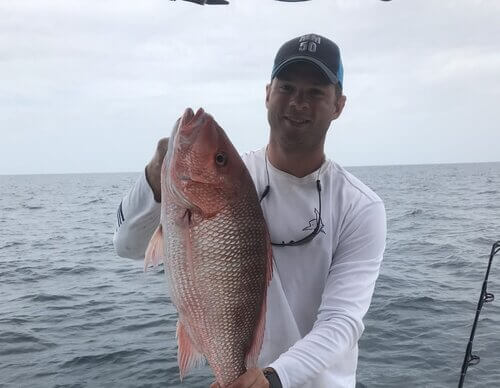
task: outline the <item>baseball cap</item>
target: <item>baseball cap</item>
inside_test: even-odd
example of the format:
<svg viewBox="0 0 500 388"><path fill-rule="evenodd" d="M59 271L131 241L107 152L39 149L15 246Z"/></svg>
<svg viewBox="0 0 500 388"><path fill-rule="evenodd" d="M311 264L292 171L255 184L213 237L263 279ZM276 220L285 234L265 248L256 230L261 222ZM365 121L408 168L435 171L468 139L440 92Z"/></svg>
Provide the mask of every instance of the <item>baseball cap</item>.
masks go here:
<svg viewBox="0 0 500 388"><path fill-rule="evenodd" d="M334 84L339 83L343 88L343 67L338 46L331 40L317 34L308 34L293 39L283 44L278 51L275 58L271 76L271 79L275 78L281 70L290 64L300 61L304 61L309 62L317 66L325 75L330 82Z"/></svg>

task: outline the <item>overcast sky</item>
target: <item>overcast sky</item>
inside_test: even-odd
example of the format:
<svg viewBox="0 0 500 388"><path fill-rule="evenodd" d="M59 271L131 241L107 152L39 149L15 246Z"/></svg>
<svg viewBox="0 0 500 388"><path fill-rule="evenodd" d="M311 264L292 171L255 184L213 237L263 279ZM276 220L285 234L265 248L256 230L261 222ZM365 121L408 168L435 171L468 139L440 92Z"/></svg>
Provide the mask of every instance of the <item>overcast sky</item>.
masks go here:
<svg viewBox="0 0 500 388"><path fill-rule="evenodd" d="M157 139L169 135L173 123L186 107L204 107L226 131L240 152L263 147L269 138L264 98L275 52L284 41L312 31L337 41L343 55L346 104L343 114L330 128L326 152L329 157L346 166L494 161L500 159L500 0L395 0L388 2L373 0L314 0L302 3L284 3L271 0L231 0L230 6L200 6L183 1L151 0L90 1L60 0L0 0L0 174L140 171L152 156Z"/></svg>

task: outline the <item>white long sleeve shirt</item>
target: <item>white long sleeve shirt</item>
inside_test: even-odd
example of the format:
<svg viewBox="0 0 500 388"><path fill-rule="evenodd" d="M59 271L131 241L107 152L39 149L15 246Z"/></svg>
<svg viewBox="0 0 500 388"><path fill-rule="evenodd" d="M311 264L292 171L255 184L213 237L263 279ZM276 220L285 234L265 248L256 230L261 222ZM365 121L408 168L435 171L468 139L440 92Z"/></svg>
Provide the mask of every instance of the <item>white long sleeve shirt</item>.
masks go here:
<svg viewBox="0 0 500 388"><path fill-rule="evenodd" d="M259 361L259 367L271 366L276 370L284 388L306 387L315 388L336 388L355 387L358 352L358 341L364 329L362 320L369 307L385 249L386 227L385 209L382 201L372 190L331 160L326 160L318 170L300 179L277 169L268 162L270 191L261 203L272 241L278 242L302 239L314 229L318 216L319 204L316 180L321 180L321 231L313 240L303 245L288 247L273 247L274 262L273 277L268 289L265 335ZM114 237L115 249L120 256L142 259L150 238L159 222L160 205L154 201L153 194L143 174L122 202L118 211L118 224ZM265 149L242 155L260 196L267 184Z"/></svg>

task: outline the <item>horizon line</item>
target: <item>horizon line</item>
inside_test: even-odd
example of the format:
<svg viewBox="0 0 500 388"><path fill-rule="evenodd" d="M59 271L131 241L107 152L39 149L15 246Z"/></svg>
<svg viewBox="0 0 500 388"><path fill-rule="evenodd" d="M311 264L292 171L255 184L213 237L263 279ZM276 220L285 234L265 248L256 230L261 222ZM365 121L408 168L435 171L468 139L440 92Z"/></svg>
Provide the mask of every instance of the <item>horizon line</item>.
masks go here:
<svg viewBox="0 0 500 388"><path fill-rule="evenodd" d="M411 166L454 165L482 164L491 164L500 163L500 159L499 161L488 161L466 162L453 162L409 163L401 164L359 165L352 165L346 166L342 165L342 167L347 169L352 168L363 168L386 167L400 167ZM47 175L86 175L109 174L129 174L140 173L139 169L138 171L127 171L101 172L61 172L39 173L0 173L0 176L24 176Z"/></svg>

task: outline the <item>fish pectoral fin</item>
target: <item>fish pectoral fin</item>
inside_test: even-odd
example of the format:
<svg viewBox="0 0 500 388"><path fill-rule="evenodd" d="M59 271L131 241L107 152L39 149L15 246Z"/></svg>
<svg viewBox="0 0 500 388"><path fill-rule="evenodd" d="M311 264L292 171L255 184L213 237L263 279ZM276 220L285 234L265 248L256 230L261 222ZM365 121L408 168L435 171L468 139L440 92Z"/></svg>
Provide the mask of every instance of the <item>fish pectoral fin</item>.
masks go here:
<svg viewBox="0 0 500 388"><path fill-rule="evenodd" d="M192 368L200 367L204 365L206 360L204 356L197 350L183 323L179 320L177 323L177 331L176 335L178 343L178 363L180 371L180 378L182 382L182 380Z"/></svg>
<svg viewBox="0 0 500 388"><path fill-rule="evenodd" d="M146 271L149 265L157 266L160 260L165 261L164 245L163 232L162 225L160 224L152 236L148 246L146 250L145 255L144 270Z"/></svg>
<svg viewBox="0 0 500 388"><path fill-rule="evenodd" d="M184 229L188 229L193 227L197 225L205 219L209 218L198 209L185 209L178 217L176 220L176 224L179 228Z"/></svg>

